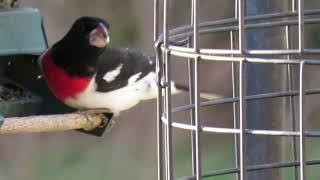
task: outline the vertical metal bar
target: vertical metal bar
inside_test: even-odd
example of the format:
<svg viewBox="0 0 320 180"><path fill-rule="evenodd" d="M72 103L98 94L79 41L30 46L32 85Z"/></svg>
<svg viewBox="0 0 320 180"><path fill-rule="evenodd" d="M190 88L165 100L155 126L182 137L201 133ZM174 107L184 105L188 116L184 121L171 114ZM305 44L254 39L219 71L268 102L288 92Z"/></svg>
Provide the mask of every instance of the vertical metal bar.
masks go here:
<svg viewBox="0 0 320 180"><path fill-rule="evenodd" d="M195 124L196 128L195 135L196 153L196 180L200 180L202 179L201 170L201 125L199 113L200 106L199 87L199 66L198 68L200 57L196 57L198 58L195 58L194 69L194 73L195 79L194 77L195 85L194 95L195 103Z"/></svg>
<svg viewBox="0 0 320 180"><path fill-rule="evenodd" d="M158 180L163 180L163 142L162 136L163 138L162 129L162 112L163 114L162 107L162 91L161 87L158 87L157 107L157 165L158 169L157 170L157 174ZM158 74L157 79L158 83L162 82L161 81L161 76L159 75Z"/></svg>
<svg viewBox="0 0 320 180"><path fill-rule="evenodd" d="M239 25L239 51L243 54L246 48L246 44L245 29L245 1L243 0L239 0L238 7L239 11L238 9L239 15L239 22L238 27Z"/></svg>
<svg viewBox="0 0 320 180"><path fill-rule="evenodd" d="M172 127L171 108L171 85L170 80L171 82L170 57L169 52L167 49L165 52L165 64L166 82L168 82L165 90L166 96L165 95L166 101L165 99L166 107L166 115L168 122L167 126L166 127L166 144L167 164L167 180L173 180L173 169L172 150Z"/></svg>
<svg viewBox="0 0 320 180"><path fill-rule="evenodd" d="M237 90L236 75L236 63L234 62L233 61L231 65L232 77L232 96L234 99L237 95L236 88ZM234 144L235 160L236 168L239 168L239 150L238 152L239 146L238 134L236 134L235 133L234 138L235 146ZM237 102L234 102L233 105L233 118L234 128L239 128L238 121L238 117ZM232 31L230 31L230 49L233 50L234 48L234 32ZM237 179L240 179L240 174L238 171L237 175Z"/></svg>
<svg viewBox="0 0 320 180"><path fill-rule="evenodd" d="M234 0L235 6L234 4L235 12L235 18L238 18L238 0Z"/></svg>
<svg viewBox="0 0 320 180"><path fill-rule="evenodd" d="M236 83L236 66L235 62L232 62L232 92L233 98L235 98L237 94L236 93L237 86ZM235 149L235 160L236 168L239 168L239 139L238 134L236 134L234 135ZM238 124L237 119L238 121L238 116L237 103L233 103L233 116L234 128L238 128ZM234 50L235 46L235 41L234 43L235 36L233 31L230 31L230 49L233 50ZM238 17L238 0L234 0L234 11L235 19L239 18ZM240 178L240 172L238 172L237 175L237 180L241 179Z"/></svg>
<svg viewBox="0 0 320 180"><path fill-rule="evenodd" d="M194 96L194 64L193 59L189 58L188 60L188 64L189 82L189 94L190 104L194 104L195 103ZM196 175L197 172L196 167L196 136L195 131L191 131L191 139L192 157L192 175ZM190 111L190 117L191 125L195 125L195 110L193 107ZM194 22L193 13L194 15L194 3L191 2L191 26L193 26ZM190 35L189 40L188 47L192 47L193 45L193 36L191 37Z"/></svg>
<svg viewBox="0 0 320 180"><path fill-rule="evenodd" d="M153 23L154 27L154 42L156 42L158 38L159 34L159 14L160 16L159 11L159 0L154 0L154 12L153 10L154 14L153 22L154 24Z"/></svg>
<svg viewBox="0 0 320 180"><path fill-rule="evenodd" d="M289 113L291 124L291 130L294 131L296 130L295 117L295 113L294 98L295 97L291 96L289 98ZM287 79L288 77L287 83L288 91L292 91L294 87L294 81L293 76L292 65L288 64L287 67ZM297 159L297 151L296 138L294 135L291 140L291 143L292 157L295 162ZM291 44L290 33L290 27L288 26L287 25L285 30L286 40L286 49L290 49ZM298 178L298 167L296 166L293 167L294 173L293 171L294 179L297 180ZM287 58L289 60L290 60L290 56L288 53Z"/></svg>
<svg viewBox="0 0 320 180"><path fill-rule="evenodd" d="M163 136L162 117L163 111L162 106L163 108L162 95L162 87L158 86L157 103L157 161L158 173L157 171L158 180L163 180ZM158 84L161 84L162 72L162 67L161 52L160 47L156 47L156 57L157 65L156 69L157 79Z"/></svg>
<svg viewBox="0 0 320 180"><path fill-rule="evenodd" d="M240 168L240 180L245 180L247 179L246 166L246 136L245 132L246 124L246 104L245 100L246 90L246 84L245 73L246 73L244 65L245 62L241 61L240 60L239 69L239 100L240 98L239 105L240 114L239 118L240 134L239 140L240 139L239 151L240 155L239 170ZM244 24L245 26L245 2L244 0L240 0L238 1L239 25L238 23L239 29L239 50L241 54L243 54L246 48L246 44L245 29Z"/></svg>
<svg viewBox="0 0 320 180"><path fill-rule="evenodd" d="M305 102L305 94L304 75L304 71L305 61L302 61L300 64L300 72L299 99L299 121L300 127L299 131L300 143L300 180L306 180L306 171L305 173L306 168L305 149L305 136L304 123L305 117L304 119L305 112L304 114Z"/></svg>
<svg viewBox="0 0 320 180"><path fill-rule="evenodd" d="M298 0L298 26L299 42L299 51L301 54L304 50L304 0Z"/></svg>
<svg viewBox="0 0 320 180"><path fill-rule="evenodd" d="M194 68L193 59L188 59L188 71L189 83L188 81L189 87L189 94L190 104L194 104L195 103L194 96L195 92L194 94ZM196 175L196 141L195 139L196 135L195 131L191 131L191 139L192 157L192 175ZM195 110L196 109L192 108L190 110L190 117L191 125L195 125Z"/></svg>
<svg viewBox="0 0 320 180"><path fill-rule="evenodd" d="M168 121L168 123L165 129L165 141L166 147L165 145L166 153L166 172L167 180L173 180L173 170L172 149L172 129L171 108L171 85L170 80L171 82L170 61L170 57L168 49L167 50L169 43L169 26L168 20L169 16L168 14L169 6L169 0L164 0L164 21L163 25L164 45L165 49L164 53L165 73L165 80L166 84L165 93L165 109L166 117Z"/></svg>
<svg viewBox="0 0 320 180"><path fill-rule="evenodd" d="M232 92L233 98L235 98L237 94L236 91L237 87L236 82L236 63L234 62L232 62ZM238 135L236 133L234 137L235 145L235 160L236 166L238 169L239 165L239 153L238 149L239 149ZM238 128L238 124L237 121L238 117L237 110L237 102L233 103L233 116L234 128ZM233 50L234 50L235 46L235 41L234 43L235 37L234 31L230 31L230 49ZM238 0L234 0L235 18L239 17L238 16ZM241 178L239 177L240 173L238 171L237 175L237 179ZM234 56L232 55L231 55L232 57Z"/></svg>
<svg viewBox="0 0 320 180"><path fill-rule="evenodd" d="M163 131L164 135L164 147L165 165L164 163L165 174L164 174L166 178L164 179L168 180L169 178L170 169L169 168L169 151L168 153L169 146L168 144L170 143L168 139L168 126L170 125L164 125ZM162 117L168 118L167 114L167 104L166 102L168 94L166 94L166 90L164 90L164 96L163 111L165 114L166 115ZM166 79L166 78L164 74L164 79ZM164 69L166 69L165 66ZM165 52L164 55L165 57ZM163 73L165 74L165 72Z"/></svg>
<svg viewBox="0 0 320 180"><path fill-rule="evenodd" d="M200 57L197 57L193 60L195 61L194 66L194 88L195 112L195 123L196 129L195 133L196 157L196 180L200 180L202 179L201 170L201 126L199 114L200 105L199 86L199 66L198 68ZM193 6L192 4L193 20L193 47L194 51L198 52L198 39L199 31L198 12L199 4L198 0L192 0Z"/></svg>
<svg viewBox="0 0 320 180"><path fill-rule="evenodd" d="M193 47L194 51L198 51L198 40L199 28L198 15L197 10L198 12L198 0L192 0L193 5L192 6L193 10L192 8L193 14L192 13L193 17Z"/></svg>
<svg viewBox="0 0 320 180"><path fill-rule="evenodd" d="M189 58L188 61L188 65L189 89L189 94L190 104L192 104L192 106L195 102L194 97L194 64L193 59ZM191 137L192 163L192 175L196 175L196 143L195 136L196 138L195 131L191 131ZM195 125L195 109L193 108L191 109L190 110L190 121L191 125ZM192 47L193 38L191 37L189 37L189 42L188 47ZM192 22L191 25L193 25L193 15L191 15Z"/></svg>
<svg viewBox="0 0 320 180"><path fill-rule="evenodd" d="M169 38L168 29L169 29L168 24L168 16L169 18L168 11L169 7L169 3L168 1L170 0L164 0L164 11L163 26L164 44L163 42L165 48L169 47L168 46L168 42Z"/></svg>
<svg viewBox="0 0 320 180"><path fill-rule="evenodd" d="M291 4L292 6L291 5L292 11L293 12L297 11L296 10L296 7L295 0L290 1L293 3Z"/></svg>
<svg viewBox="0 0 320 180"><path fill-rule="evenodd" d="M246 135L245 131L246 127L246 104L245 100L246 92L246 70L245 63L244 61L240 61L239 68L239 104L240 114L239 118L240 124L240 162L239 167L240 165L240 180L245 180L247 179L246 166Z"/></svg>
<svg viewBox="0 0 320 180"><path fill-rule="evenodd" d="M159 180L163 180L163 137L162 116L163 111L162 108L163 107L162 100L162 88L158 85L157 104L157 179ZM159 23L160 25L159 18L160 15L159 10L159 0L154 0L154 42L156 42L158 38L159 34ZM162 62L160 58L161 58L161 51L158 43L155 48L156 48L156 69L157 81L159 85L161 83Z"/></svg>

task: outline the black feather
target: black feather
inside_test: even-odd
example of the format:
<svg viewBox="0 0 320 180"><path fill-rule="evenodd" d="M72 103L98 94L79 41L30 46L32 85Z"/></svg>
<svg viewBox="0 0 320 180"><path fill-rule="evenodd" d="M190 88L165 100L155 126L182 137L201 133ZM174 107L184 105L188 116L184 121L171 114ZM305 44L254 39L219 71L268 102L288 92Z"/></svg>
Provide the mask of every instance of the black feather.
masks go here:
<svg viewBox="0 0 320 180"><path fill-rule="evenodd" d="M97 65L97 76L96 74L97 91L106 92L118 89L128 85L128 81L134 74L141 73L137 80L141 79L151 72L155 71L155 64L154 59L150 58L151 57L146 56L139 51L134 49L120 48L106 48L104 52L100 56ZM117 68L121 64L123 65L121 69L120 73L114 80L110 82L106 82L103 78L105 74Z"/></svg>

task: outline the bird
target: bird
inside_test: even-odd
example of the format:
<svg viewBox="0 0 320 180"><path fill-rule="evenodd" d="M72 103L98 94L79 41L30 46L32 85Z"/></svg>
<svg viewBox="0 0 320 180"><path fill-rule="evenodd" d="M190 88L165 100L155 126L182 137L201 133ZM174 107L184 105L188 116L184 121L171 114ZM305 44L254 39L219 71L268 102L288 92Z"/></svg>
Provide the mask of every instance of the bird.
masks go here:
<svg viewBox="0 0 320 180"><path fill-rule="evenodd" d="M110 47L110 23L100 17L84 16L77 19L63 38L55 43L40 55L38 61L44 77L49 88L56 98L68 106L80 110L89 110L98 112L104 116L104 120L101 126L91 130L83 130L88 133L98 136L102 136L107 126L109 126L112 118L119 116L120 113L133 107L142 101L157 98L158 86L156 75L156 67L155 58L144 54L140 51L136 49L130 48ZM172 80L171 85L171 92L174 94L187 90L185 86L179 86ZM212 97L217 97L214 93Z"/></svg>

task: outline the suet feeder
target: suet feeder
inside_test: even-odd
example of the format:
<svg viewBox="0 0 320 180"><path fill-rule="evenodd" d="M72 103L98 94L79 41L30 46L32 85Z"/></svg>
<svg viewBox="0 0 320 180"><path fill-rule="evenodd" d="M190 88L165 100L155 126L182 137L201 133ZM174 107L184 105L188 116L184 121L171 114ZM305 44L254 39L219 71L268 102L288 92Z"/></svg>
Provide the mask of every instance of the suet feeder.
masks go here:
<svg viewBox="0 0 320 180"><path fill-rule="evenodd" d="M0 10L0 114L6 117L15 116L23 116L37 114L42 111L43 103L42 98L38 94L42 91L39 85L40 81L36 78L40 74L36 59L47 47L47 43L42 21L42 17L37 9L29 8L15 8L13 9L4 9Z"/></svg>

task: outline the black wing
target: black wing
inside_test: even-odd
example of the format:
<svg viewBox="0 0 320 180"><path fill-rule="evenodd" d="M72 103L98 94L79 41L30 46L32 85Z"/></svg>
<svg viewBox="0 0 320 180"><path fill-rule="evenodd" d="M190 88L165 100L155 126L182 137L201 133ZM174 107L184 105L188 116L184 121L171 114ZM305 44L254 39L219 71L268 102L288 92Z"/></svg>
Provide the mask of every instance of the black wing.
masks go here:
<svg viewBox="0 0 320 180"><path fill-rule="evenodd" d="M101 55L99 58L97 70L96 80L97 86L97 91L106 92L118 89L128 85L128 80L134 75L141 73L137 80L142 78L151 72L155 70L155 59L144 55L139 51L134 49L122 48L107 48ZM122 63L122 67L119 73L113 81L107 82L104 78L105 74L115 69L121 65Z"/></svg>

